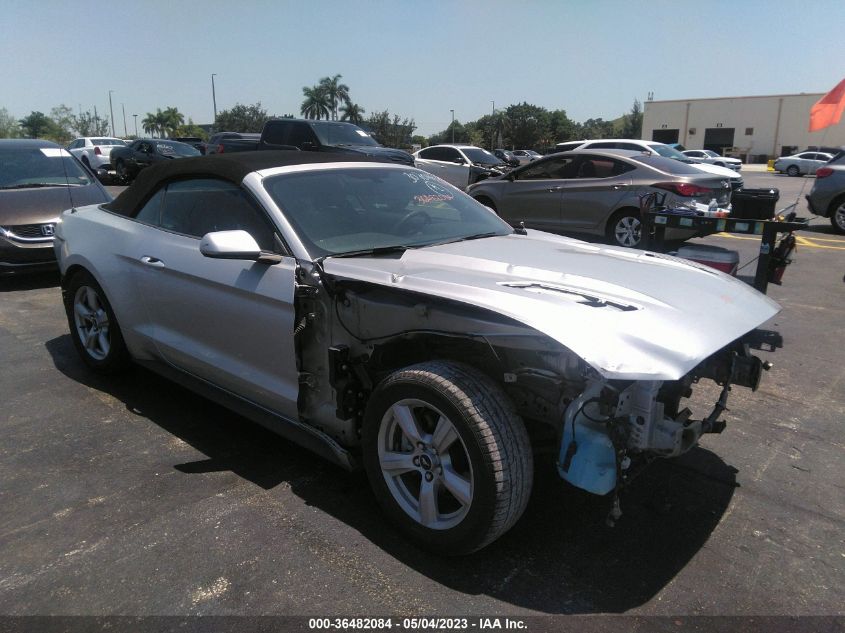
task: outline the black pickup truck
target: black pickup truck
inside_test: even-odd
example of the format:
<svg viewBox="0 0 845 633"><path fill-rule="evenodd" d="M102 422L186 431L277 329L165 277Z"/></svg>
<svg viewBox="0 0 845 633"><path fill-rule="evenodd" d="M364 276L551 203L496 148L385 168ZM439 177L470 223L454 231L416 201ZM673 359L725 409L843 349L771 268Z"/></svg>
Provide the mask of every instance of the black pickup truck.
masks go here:
<svg viewBox="0 0 845 633"><path fill-rule="evenodd" d="M317 151L339 153L361 154L381 159L387 162L395 162L414 165L414 158L405 151L384 147L375 141L370 134L352 123L303 119L274 119L266 122L259 139L247 138L243 134L238 138L222 138L217 142L214 152L221 153L261 150L282 150Z"/></svg>

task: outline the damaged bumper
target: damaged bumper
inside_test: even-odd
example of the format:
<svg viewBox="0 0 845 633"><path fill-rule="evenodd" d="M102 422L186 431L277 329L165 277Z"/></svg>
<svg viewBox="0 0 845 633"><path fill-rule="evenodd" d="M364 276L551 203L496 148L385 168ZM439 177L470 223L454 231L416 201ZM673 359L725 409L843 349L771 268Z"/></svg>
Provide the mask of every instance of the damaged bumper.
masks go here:
<svg viewBox="0 0 845 633"><path fill-rule="evenodd" d="M719 418L727 407L727 400L732 384L756 390L759 385L762 372L772 366L750 353L747 345L738 343L713 355L679 381L638 381L623 383L598 378L590 380L585 390L567 406L563 417L557 469L563 479L577 487L598 495L604 495L616 490L624 480L633 459L644 457L674 457L690 451L704 433L722 433L727 423ZM722 391L710 414L695 420L688 408L679 409L680 399L691 395L691 384L707 378L722 386Z"/></svg>

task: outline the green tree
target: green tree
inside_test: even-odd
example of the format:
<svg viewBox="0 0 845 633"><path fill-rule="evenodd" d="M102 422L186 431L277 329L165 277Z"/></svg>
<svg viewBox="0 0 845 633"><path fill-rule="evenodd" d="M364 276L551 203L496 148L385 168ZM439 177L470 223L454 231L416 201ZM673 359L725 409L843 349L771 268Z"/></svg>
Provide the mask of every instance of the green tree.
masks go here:
<svg viewBox="0 0 845 633"><path fill-rule="evenodd" d="M248 105L238 103L229 110L225 110L219 113L215 122L214 131L229 131L255 133L261 132L266 121L271 118L266 110L262 107L260 101L254 104Z"/></svg>
<svg viewBox="0 0 845 633"><path fill-rule="evenodd" d="M107 118L94 114L89 111L85 111L74 117L74 127L78 135L83 137L92 136L102 136L109 134L109 123Z"/></svg>
<svg viewBox="0 0 845 633"><path fill-rule="evenodd" d="M76 128L76 118L71 108L63 104L51 109L50 118L53 123L53 129L51 132L51 139L64 146L73 139Z"/></svg>
<svg viewBox="0 0 845 633"><path fill-rule="evenodd" d="M631 110L629 114L625 115L622 130L622 138L639 139L641 136L643 115L640 102L635 99Z"/></svg>
<svg viewBox="0 0 845 633"><path fill-rule="evenodd" d="M414 120L406 118L402 119L399 115L391 115L388 110L372 113L364 123L363 127L367 128L379 142L388 147L401 148L411 148L411 137L416 127Z"/></svg>
<svg viewBox="0 0 845 633"><path fill-rule="evenodd" d="M338 113L340 104L345 103L350 103L349 88L346 84L339 83L342 75L337 74L332 77L325 77L321 79L318 87L327 99L331 114L331 120L338 120Z"/></svg>
<svg viewBox="0 0 845 633"><path fill-rule="evenodd" d="M302 90L305 98L301 105L301 113L305 118L316 119L330 119L332 111L332 104L322 85L313 87L303 87Z"/></svg>
<svg viewBox="0 0 845 633"><path fill-rule="evenodd" d="M591 118L580 124L578 128L578 138L588 140L592 139L611 138L614 136L614 126L612 121L605 121L601 118Z"/></svg>
<svg viewBox="0 0 845 633"><path fill-rule="evenodd" d="M187 124L180 125L172 136L181 137L196 137L201 139L204 141L208 140L208 135L203 128L193 122L193 120L189 118Z"/></svg>
<svg viewBox="0 0 845 633"><path fill-rule="evenodd" d="M548 111L544 108L524 102L520 104L510 105L505 111L509 124L509 130L507 138L507 144L518 149L530 149L541 146L549 136Z"/></svg>
<svg viewBox="0 0 845 633"><path fill-rule="evenodd" d="M143 129L146 133L150 135L154 135L158 128L158 125L156 115L152 113L147 113L145 117L142 120L142 125Z"/></svg>
<svg viewBox="0 0 845 633"><path fill-rule="evenodd" d="M576 134L578 130L578 125L568 117L565 110L559 109L550 112L548 116L549 134L547 145L551 146L559 142L576 139Z"/></svg>
<svg viewBox="0 0 845 633"><path fill-rule="evenodd" d="M21 132L19 123L8 111L6 108L0 108L0 138L15 138L19 137Z"/></svg>
<svg viewBox="0 0 845 633"><path fill-rule="evenodd" d="M25 138L47 138L54 129L54 124L47 115L39 111L32 111L28 116L20 120L19 123L22 134Z"/></svg>
<svg viewBox="0 0 845 633"><path fill-rule="evenodd" d="M343 121L348 121L357 125L363 121L363 116L365 113L365 109L357 104L348 102L341 109L342 114L341 119Z"/></svg>
<svg viewBox="0 0 845 633"><path fill-rule="evenodd" d="M184 124L185 118L183 114L179 112L177 108L170 106L165 109L162 114L162 126L163 136L176 136L178 129Z"/></svg>

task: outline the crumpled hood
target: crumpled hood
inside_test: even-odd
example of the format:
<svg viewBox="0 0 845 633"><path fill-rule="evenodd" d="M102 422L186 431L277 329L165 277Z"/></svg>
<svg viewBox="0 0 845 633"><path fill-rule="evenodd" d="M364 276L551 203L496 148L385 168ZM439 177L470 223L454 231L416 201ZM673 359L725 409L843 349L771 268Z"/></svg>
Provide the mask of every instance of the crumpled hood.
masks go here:
<svg viewBox="0 0 845 633"><path fill-rule="evenodd" d="M748 285L715 270L672 257L636 250L596 245L531 230L527 235L510 235L409 250L398 259L380 257L326 258L323 270L332 275L463 302L505 315L540 331L569 348L608 379L676 380L704 359L775 315L781 307Z"/></svg>

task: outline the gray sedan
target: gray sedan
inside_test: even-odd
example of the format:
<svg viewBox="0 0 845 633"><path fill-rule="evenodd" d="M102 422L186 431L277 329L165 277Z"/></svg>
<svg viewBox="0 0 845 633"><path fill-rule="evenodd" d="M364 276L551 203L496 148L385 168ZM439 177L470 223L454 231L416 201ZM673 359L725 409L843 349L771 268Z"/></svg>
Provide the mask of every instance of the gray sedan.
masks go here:
<svg viewBox="0 0 845 633"><path fill-rule="evenodd" d="M816 170L832 159L832 155L828 153L808 151L797 154L776 159L774 166L775 171L785 173L790 176L796 176L810 174L814 174Z"/></svg>
<svg viewBox="0 0 845 633"><path fill-rule="evenodd" d="M576 150L552 155L517 169L501 177L486 180L469 187L467 193L494 210L504 219L514 225L524 221L526 226L554 232L584 233L604 236L613 244L630 247L639 246L641 239L640 199L649 193L665 194L665 205L701 203L708 205L714 200L720 208L728 205L731 191L728 180L702 172L694 166L659 156L613 151ZM681 239L692 235L687 232L672 236Z"/></svg>

